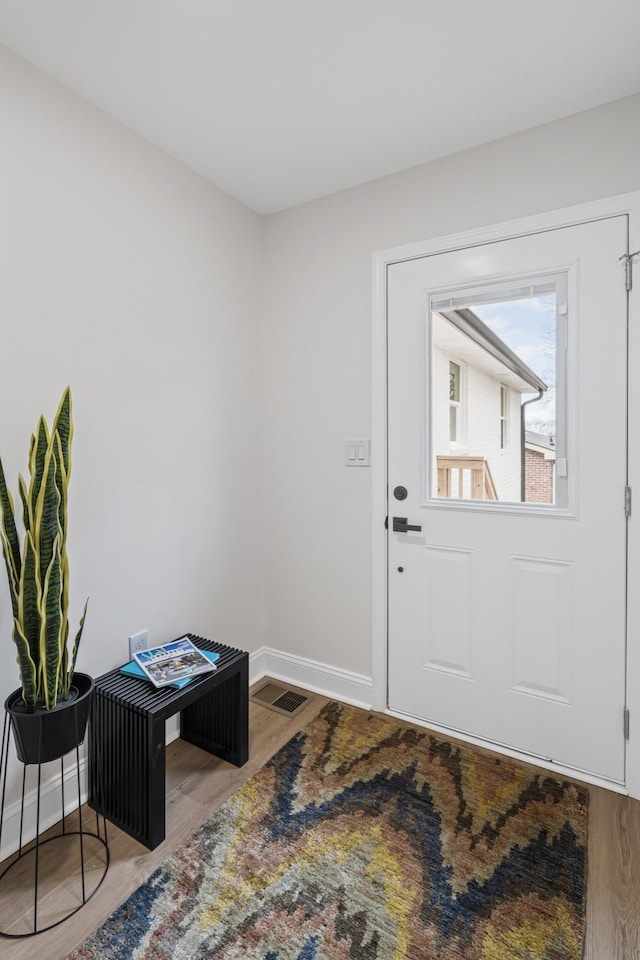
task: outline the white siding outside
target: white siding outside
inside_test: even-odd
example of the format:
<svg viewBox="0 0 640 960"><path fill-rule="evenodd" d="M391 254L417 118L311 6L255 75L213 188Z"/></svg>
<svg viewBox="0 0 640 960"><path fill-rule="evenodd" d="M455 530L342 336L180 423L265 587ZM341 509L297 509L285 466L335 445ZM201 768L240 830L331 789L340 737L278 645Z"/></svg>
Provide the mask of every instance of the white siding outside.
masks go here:
<svg viewBox="0 0 640 960"><path fill-rule="evenodd" d="M500 446L500 390L504 383L477 367L466 362L459 356L434 346L432 358L432 376L433 486L433 493L437 492L436 456L484 456L487 460L500 500L520 501L520 392L508 387L506 446L502 450ZM459 440L453 444L449 438L449 361L459 364L461 368L461 402Z"/></svg>

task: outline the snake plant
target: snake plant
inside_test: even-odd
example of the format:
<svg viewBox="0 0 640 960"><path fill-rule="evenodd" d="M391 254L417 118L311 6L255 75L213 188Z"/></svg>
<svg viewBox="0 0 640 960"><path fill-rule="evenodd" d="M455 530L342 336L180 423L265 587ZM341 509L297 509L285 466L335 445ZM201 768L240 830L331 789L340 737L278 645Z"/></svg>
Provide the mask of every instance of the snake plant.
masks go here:
<svg viewBox="0 0 640 960"><path fill-rule="evenodd" d="M2 516L0 535L7 571L13 614L13 638L17 647L23 702L31 713L38 705L53 710L59 697L64 700L68 699L87 608L87 600L69 658L68 647L69 569L67 553L67 496L71 462L71 445L73 433L71 390L68 386L63 394L50 432L44 417L40 417L36 433L32 435L28 463L30 480L28 485L20 474L19 481L24 537L21 550L12 495L7 487L3 466L0 458L0 504Z"/></svg>

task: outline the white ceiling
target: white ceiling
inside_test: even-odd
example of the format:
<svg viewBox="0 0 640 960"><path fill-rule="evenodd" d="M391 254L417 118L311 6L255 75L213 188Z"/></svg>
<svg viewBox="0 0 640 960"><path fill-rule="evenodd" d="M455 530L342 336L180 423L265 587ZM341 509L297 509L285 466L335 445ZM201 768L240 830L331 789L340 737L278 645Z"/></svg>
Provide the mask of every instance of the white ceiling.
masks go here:
<svg viewBox="0 0 640 960"><path fill-rule="evenodd" d="M636 0L0 0L0 42L261 214L270 213L640 91L640 2Z"/></svg>

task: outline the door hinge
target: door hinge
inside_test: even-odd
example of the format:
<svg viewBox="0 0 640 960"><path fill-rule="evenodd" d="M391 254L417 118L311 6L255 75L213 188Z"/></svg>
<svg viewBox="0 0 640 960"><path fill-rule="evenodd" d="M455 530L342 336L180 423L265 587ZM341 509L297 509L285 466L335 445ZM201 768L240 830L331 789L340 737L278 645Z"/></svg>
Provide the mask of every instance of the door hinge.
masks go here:
<svg viewBox="0 0 640 960"><path fill-rule="evenodd" d="M623 711L623 725L624 739L629 741L630 727L630 715L629 708L625 707Z"/></svg>
<svg viewBox="0 0 640 960"><path fill-rule="evenodd" d="M625 280L626 290L629 291L632 289L633 275L633 260L640 255L640 250L630 254L625 254L618 259L625 262Z"/></svg>
<svg viewBox="0 0 640 960"><path fill-rule="evenodd" d="M625 516L630 518L632 505L631 498L631 487L626 485L625 490L625 495L624 499L625 509Z"/></svg>

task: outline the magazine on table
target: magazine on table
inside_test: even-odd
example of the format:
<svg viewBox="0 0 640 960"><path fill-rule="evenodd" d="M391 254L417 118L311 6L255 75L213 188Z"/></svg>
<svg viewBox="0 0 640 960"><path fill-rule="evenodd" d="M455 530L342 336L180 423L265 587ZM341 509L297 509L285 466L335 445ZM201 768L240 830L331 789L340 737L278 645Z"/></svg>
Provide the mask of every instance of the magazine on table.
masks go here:
<svg viewBox="0 0 640 960"><path fill-rule="evenodd" d="M182 682L200 674L215 670L216 666L203 651L196 647L188 637L184 637L170 643L140 651L134 653L135 662L139 665L146 677L157 687L161 687Z"/></svg>

